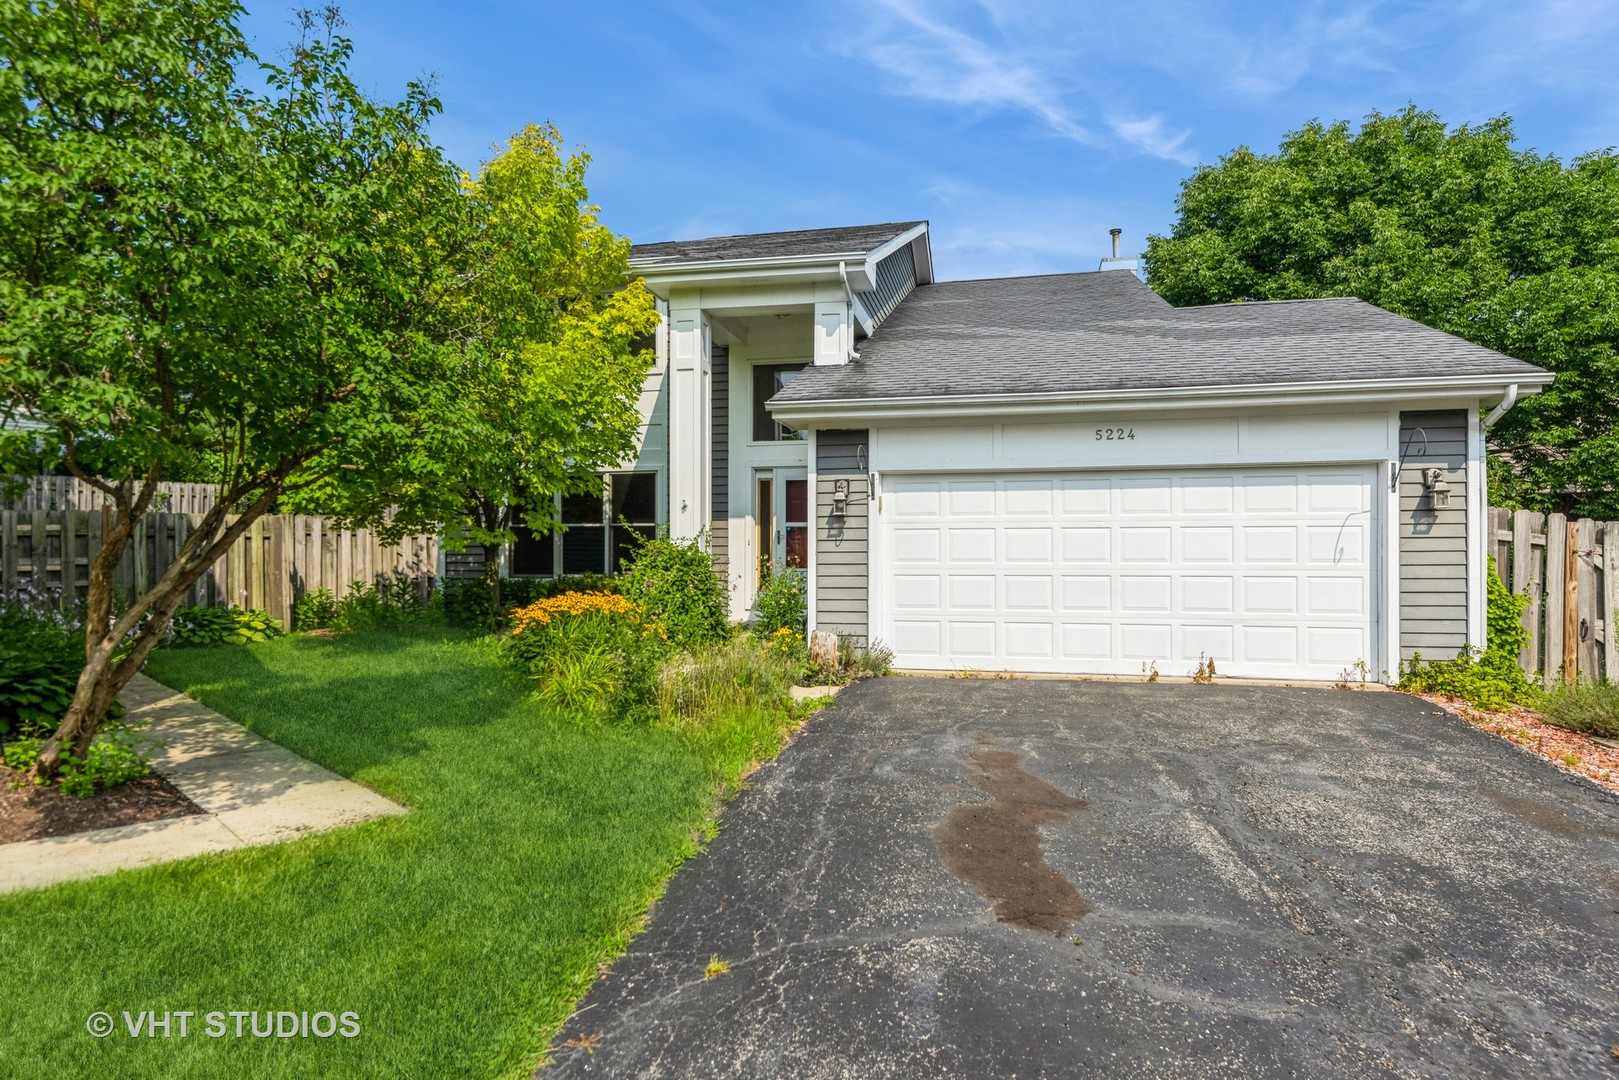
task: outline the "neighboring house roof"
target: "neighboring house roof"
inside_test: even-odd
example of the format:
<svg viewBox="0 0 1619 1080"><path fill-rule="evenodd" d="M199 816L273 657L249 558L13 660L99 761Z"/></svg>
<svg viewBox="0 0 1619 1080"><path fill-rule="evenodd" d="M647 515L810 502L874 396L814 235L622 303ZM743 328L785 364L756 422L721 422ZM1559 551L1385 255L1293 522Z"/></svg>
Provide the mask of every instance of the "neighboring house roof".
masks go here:
<svg viewBox="0 0 1619 1080"><path fill-rule="evenodd" d="M811 257L860 257L924 223L912 221L831 228L715 237L633 245L629 260L637 269L684 264L756 259Z"/></svg>
<svg viewBox="0 0 1619 1080"><path fill-rule="evenodd" d="M1111 271L948 282L918 286L885 321L880 333L861 344L859 360L843 365L810 367L771 400L771 406L841 401L1010 394L1068 393L1483 376L1525 377L1526 381L1550 381L1544 370L1353 298L1241 303L1179 308L1169 305L1130 272Z"/></svg>

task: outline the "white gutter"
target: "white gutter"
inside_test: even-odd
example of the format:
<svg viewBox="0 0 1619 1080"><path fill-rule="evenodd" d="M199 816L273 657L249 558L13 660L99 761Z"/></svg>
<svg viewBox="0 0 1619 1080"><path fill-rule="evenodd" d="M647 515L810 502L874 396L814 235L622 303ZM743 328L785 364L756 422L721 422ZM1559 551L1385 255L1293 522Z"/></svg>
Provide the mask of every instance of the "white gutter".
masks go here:
<svg viewBox="0 0 1619 1080"><path fill-rule="evenodd" d="M848 279L845 261L840 261L838 265L840 279L845 289L847 305L846 316L850 324L850 343L846 351L846 362L860 360L860 355L853 347L853 326L855 319L855 311L858 305ZM869 337L871 331L868 319L864 328Z"/></svg>
<svg viewBox="0 0 1619 1080"><path fill-rule="evenodd" d="M1122 390L950 395L779 402L767 406L774 419L796 426L808 426L817 421L854 417L900 419L946 417L959 414L1084 412L1104 408L1133 411L1153 409L1187 409L1231 404L1274 405L1305 403L1343 403L1378 400L1393 396L1469 397L1516 386L1532 394L1553 380L1552 374L1514 377L1510 384L1499 375L1406 379L1352 380L1302 384L1252 384L1206 387L1143 388Z"/></svg>
<svg viewBox="0 0 1619 1080"><path fill-rule="evenodd" d="M1519 386L1516 382L1507 386L1505 393L1501 400L1491 412L1483 418L1483 428L1487 431L1493 427L1516 403L1519 395Z"/></svg>

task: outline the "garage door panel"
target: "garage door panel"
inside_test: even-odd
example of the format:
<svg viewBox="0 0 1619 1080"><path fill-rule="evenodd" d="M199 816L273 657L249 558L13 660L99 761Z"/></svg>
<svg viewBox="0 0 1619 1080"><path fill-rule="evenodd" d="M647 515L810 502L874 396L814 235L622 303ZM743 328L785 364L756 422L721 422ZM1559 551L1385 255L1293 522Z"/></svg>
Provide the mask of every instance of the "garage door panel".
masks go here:
<svg viewBox="0 0 1619 1080"><path fill-rule="evenodd" d="M1358 523L1339 526L1312 526L1308 528L1308 556L1311 563L1353 567L1365 566L1366 560L1366 528Z"/></svg>
<svg viewBox="0 0 1619 1080"><path fill-rule="evenodd" d="M1219 614L1231 615L1235 613L1235 581L1232 577L1220 576L1184 576L1179 579L1181 587L1181 610L1188 613Z"/></svg>
<svg viewBox="0 0 1619 1080"><path fill-rule="evenodd" d="M1084 624L1062 623L1060 630L1061 651L1063 657L1079 660L1104 661L1111 659L1112 630L1108 625L1089 623Z"/></svg>
<svg viewBox="0 0 1619 1080"><path fill-rule="evenodd" d="M889 533L894 561L899 564L914 563L934 564L939 562L942 552L941 531L935 527L921 528L896 528Z"/></svg>
<svg viewBox="0 0 1619 1080"><path fill-rule="evenodd" d="M1004 625L1006 655L1015 659L1052 659L1055 655L1055 624L1048 622L1033 622L1008 621Z"/></svg>
<svg viewBox="0 0 1619 1080"><path fill-rule="evenodd" d="M1163 477L1130 477L1117 482L1119 513L1125 517L1146 515L1161 516L1171 513L1173 489L1168 479Z"/></svg>
<svg viewBox="0 0 1619 1080"><path fill-rule="evenodd" d="M1221 564L1232 564L1235 556L1235 529L1231 526L1187 526L1180 529L1182 561L1190 563Z"/></svg>
<svg viewBox="0 0 1619 1080"><path fill-rule="evenodd" d="M993 517L996 512L996 486L993 480L956 482L949 485L947 491L947 504L951 517Z"/></svg>
<svg viewBox="0 0 1619 1080"><path fill-rule="evenodd" d="M1182 512L1191 515L1225 516L1233 513L1236 503L1236 480L1232 475L1194 475L1183 477L1180 483Z"/></svg>
<svg viewBox="0 0 1619 1080"><path fill-rule="evenodd" d="M1222 676L1331 678L1360 659L1373 660L1371 560L1375 541L1371 467L1050 474L1049 475L900 477L885 483L885 493L902 493L879 510L888 586L874 614L901 667L965 667L1130 674L1155 661L1166 674L1182 674L1203 658L1214 658Z"/></svg>
<svg viewBox="0 0 1619 1080"><path fill-rule="evenodd" d="M1005 527L1002 533L1004 540L1004 559L1009 562L1051 562L1053 558L1053 530L1048 527L1037 528Z"/></svg>
<svg viewBox="0 0 1619 1080"><path fill-rule="evenodd" d="M1299 638L1299 629L1294 626L1245 625L1238 628L1238 635L1241 641L1243 658L1254 662L1284 665L1295 665L1300 661Z"/></svg>
<svg viewBox="0 0 1619 1080"><path fill-rule="evenodd" d="M1214 659L1217 664L1222 661L1228 662L1234 657L1234 628L1228 625L1211 625L1185 624L1182 628L1181 638L1182 646L1179 659L1184 662L1193 662L1207 658Z"/></svg>
<svg viewBox="0 0 1619 1080"><path fill-rule="evenodd" d="M893 578L894 601L895 607L900 610L920 610L935 612L943 608L943 591L939 574L918 575L912 574L901 574Z"/></svg>
<svg viewBox="0 0 1619 1080"><path fill-rule="evenodd" d="M901 482L891 485L886 493L888 505L885 509L894 519L901 520L908 518L934 518L940 514L942 484L935 483Z"/></svg>
<svg viewBox="0 0 1619 1080"><path fill-rule="evenodd" d="M950 620L947 624L947 636L949 651L952 656L980 658L996 656L997 650L997 624L992 621L978 621Z"/></svg>
<svg viewBox="0 0 1619 1080"><path fill-rule="evenodd" d="M1125 660L1142 661L1162 660L1173 654L1173 626L1167 622L1154 624L1146 623L1124 623L1120 628L1121 655Z"/></svg>
<svg viewBox="0 0 1619 1080"><path fill-rule="evenodd" d="M1168 576L1143 576L1125 575L1119 578L1119 610L1125 613L1169 613L1172 609L1172 578Z"/></svg>
<svg viewBox="0 0 1619 1080"><path fill-rule="evenodd" d="M1066 479L1059 481L1060 505L1062 514L1066 516L1092 516L1106 519L1111 513L1112 481L1107 479Z"/></svg>
<svg viewBox="0 0 1619 1080"><path fill-rule="evenodd" d="M1033 515L1047 517L1053 513L1053 492L1052 481L1048 479L1021 479L1006 481L1004 487L1004 510L1007 515L1016 516Z"/></svg>
<svg viewBox="0 0 1619 1080"><path fill-rule="evenodd" d="M1111 594L1112 578L1105 576L1063 576L1062 581L1062 607L1065 612L1087 611L1092 612L1106 612L1111 610Z"/></svg>
<svg viewBox="0 0 1619 1080"><path fill-rule="evenodd" d="M949 580L949 605L951 610L991 610L995 608L996 577L992 575L950 575Z"/></svg>
<svg viewBox="0 0 1619 1080"><path fill-rule="evenodd" d="M1169 564L1172 556L1172 530L1167 527L1123 527L1119 529L1119 553L1121 563L1150 563Z"/></svg>
<svg viewBox="0 0 1619 1080"><path fill-rule="evenodd" d="M947 531L946 558L953 563L993 563L996 558L996 530L991 528L961 529L953 528Z"/></svg>
<svg viewBox="0 0 1619 1080"><path fill-rule="evenodd" d="M1062 532L1061 560L1065 563L1107 563L1111 561L1112 541L1112 531L1107 528L1064 528Z"/></svg>
<svg viewBox="0 0 1619 1080"><path fill-rule="evenodd" d="M1009 574L1004 577L1004 606L1009 610L1050 612L1055 611L1053 579L1050 575L1023 575Z"/></svg>

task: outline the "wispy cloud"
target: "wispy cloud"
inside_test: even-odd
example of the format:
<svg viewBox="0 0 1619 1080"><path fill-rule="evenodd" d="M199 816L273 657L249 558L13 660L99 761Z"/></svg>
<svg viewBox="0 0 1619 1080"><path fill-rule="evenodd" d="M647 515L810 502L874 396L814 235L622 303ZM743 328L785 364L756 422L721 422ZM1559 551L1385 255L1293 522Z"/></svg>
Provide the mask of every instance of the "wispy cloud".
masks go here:
<svg viewBox="0 0 1619 1080"><path fill-rule="evenodd" d="M991 4L984 5L994 34L975 33L958 21L925 9L911 0L877 0L877 5L888 16L860 46L863 55L892 79L895 91L914 98L987 111L1013 110L1031 116L1058 136L1091 147L1123 146L1138 152L1185 164L1196 158L1186 146L1189 131L1171 132L1161 116L1111 119L1097 127L1074 102L1084 96L1063 83L1073 78L1077 67L1071 55L1044 51L1032 42L1016 40L1006 12Z"/></svg>

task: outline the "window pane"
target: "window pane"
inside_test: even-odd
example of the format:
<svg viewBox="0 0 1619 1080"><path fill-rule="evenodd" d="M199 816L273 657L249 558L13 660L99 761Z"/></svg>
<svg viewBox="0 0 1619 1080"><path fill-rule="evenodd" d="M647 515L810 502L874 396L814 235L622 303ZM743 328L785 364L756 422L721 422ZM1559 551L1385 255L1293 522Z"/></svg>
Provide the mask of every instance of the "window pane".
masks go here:
<svg viewBox="0 0 1619 1080"><path fill-rule="evenodd" d="M778 424L769 414L765 404L776 392L793 380L802 369L802 365L757 365L752 368L753 436L754 441L761 442L799 439L803 437L801 433Z"/></svg>
<svg viewBox="0 0 1619 1080"><path fill-rule="evenodd" d="M798 479L785 481L785 521L791 523L803 523L808 521L807 496L807 480Z"/></svg>
<svg viewBox="0 0 1619 1080"><path fill-rule="evenodd" d="M622 573L628 561L633 560L640 546L636 541L637 536L649 540L655 538L656 528L652 525L635 525L629 526L615 525L611 527L611 541L612 545L610 573Z"/></svg>
<svg viewBox="0 0 1619 1080"><path fill-rule="evenodd" d="M606 529L600 525L575 525L562 534L562 558L564 574L604 573Z"/></svg>
<svg viewBox="0 0 1619 1080"><path fill-rule="evenodd" d="M611 520L617 522L621 517L636 525L651 525L656 523L656 478L654 473L625 473L612 476L612 505Z"/></svg>
<svg viewBox="0 0 1619 1080"><path fill-rule="evenodd" d="M554 572L554 552L553 535L547 534L538 536L525 526L517 525L514 529L516 536L511 549L511 571L514 575L527 576L552 576Z"/></svg>
<svg viewBox="0 0 1619 1080"><path fill-rule="evenodd" d="M805 568L808 563L808 527L804 525L787 525L784 530L786 566L793 568Z"/></svg>
<svg viewBox="0 0 1619 1080"><path fill-rule="evenodd" d="M578 495L565 495L562 500L561 521L566 524L587 524L598 525L602 523L603 504L600 493Z"/></svg>

